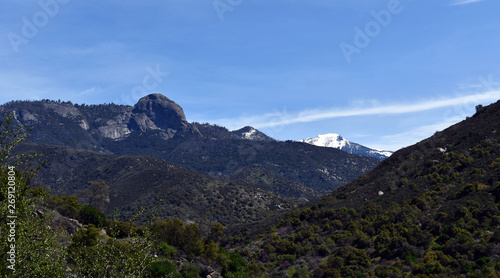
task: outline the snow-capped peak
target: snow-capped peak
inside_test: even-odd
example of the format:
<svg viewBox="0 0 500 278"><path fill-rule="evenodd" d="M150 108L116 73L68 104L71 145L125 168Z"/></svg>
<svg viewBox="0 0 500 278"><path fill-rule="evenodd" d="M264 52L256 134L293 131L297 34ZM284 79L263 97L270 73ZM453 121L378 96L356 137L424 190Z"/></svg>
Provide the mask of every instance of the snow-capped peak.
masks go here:
<svg viewBox="0 0 500 278"><path fill-rule="evenodd" d="M251 138L252 140L257 133L257 130L253 128L252 128L247 132L242 133L242 138L251 140Z"/></svg>
<svg viewBox="0 0 500 278"><path fill-rule="evenodd" d="M247 140L260 141L274 141L274 139L268 136L256 129L250 126L245 127L238 130L231 131L231 134L232 133L238 136L239 138Z"/></svg>
<svg viewBox="0 0 500 278"><path fill-rule="evenodd" d="M363 155L373 157L382 160L390 156L393 152L389 151L373 149L352 142L344 138L340 135L335 133L329 133L327 134L319 135L315 138L309 138L298 141L317 146L324 147L336 148L349 153Z"/></svg>
<svg viewBox="0 0 500 278"><path fill-rule="evenodd" d="M300 142L304 142L310 144L318 146L336 148L341 149L347 147L345 146L350 146L351 142L345 139L340 135L335 133L327 133L329 134L319 135L315 138L308 138L304 140L300 140Z"/></svg>

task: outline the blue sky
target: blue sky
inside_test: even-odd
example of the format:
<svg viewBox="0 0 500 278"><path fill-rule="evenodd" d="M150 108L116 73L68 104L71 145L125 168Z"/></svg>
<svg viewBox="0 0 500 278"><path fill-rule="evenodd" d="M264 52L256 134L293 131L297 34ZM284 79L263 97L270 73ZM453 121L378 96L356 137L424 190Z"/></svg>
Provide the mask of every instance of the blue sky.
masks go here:
<svg viewBox="0 0 500 278"><path fill-rule="evenodd" d="M182 106L189 121L216 123L234 130L249 124L275 138L296 140L331 132L341 134L349 140L376 148L394 150L417 142L473 114L475 105L492 103L500 98L500 30L500 1L490 0L317 0L305 1L217 0L197 1L191 0L99 1L53 0L25 1L3 0L0 11L0 103L15 100L59 99L88 104L111 103L134 105L140 97L150 93L162 93Z"/></svg>

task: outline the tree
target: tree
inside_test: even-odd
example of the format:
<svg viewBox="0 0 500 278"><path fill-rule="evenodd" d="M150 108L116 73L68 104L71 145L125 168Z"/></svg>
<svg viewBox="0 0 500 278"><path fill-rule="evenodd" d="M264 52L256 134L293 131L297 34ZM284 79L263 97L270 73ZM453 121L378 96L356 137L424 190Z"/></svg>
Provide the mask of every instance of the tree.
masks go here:
<svg viewBox="0 0 500 278"><path fill-rule="evenodd" d="M105 239L101 238L97 239L97 244L90 246L83 246L72 249L70 254L72 273L77 277L152 277L147 275L154 260L152 256L153 244L148 235L142 237L136 236L123 240L112 238ZM64 276L38 276L41 277L66 277Z"/></svg>
<svg viewBox="0 0 500 278"><path fill-rule="evenodd" d="M182 278L182 275L179 274L176 269L174 265L167 261L160 261L152 263L150 269L151 277L165 277Z"/></svg>
<svg viewBox="0 0 500 278"><path fill-rule="evenodd" d="M180 273L184 278L199 278L201 273L201 272L200 268L195 265L190 263L187 263L183 265Z"/></svg>
<svg viewBox="0 0 500 278"><path fill-rule="evenodd" d="M12 122L14 118L14 114L9 115L5 113L4 118L0 123L0 167L3 169L7 169L8 166L12 166L16 167L22 164L24 164L30 161L35 157L42 154L29 154L25 153L21 154L13 154L13 150L22 142L25 141L30 132L27 131L27 127L14 127Z"/></svg>
<svg viewBox="0 0 500 278"><path fill-rule="evenodd" d="M77 245L78 246L92 246L96 245L99 237L99 230L95 228L92 224L90 224L87 229L81 229L76 232L73 237L73 243Z"/></svg>
<svg viewBox="0 0 500 278"><path fill-rule="evenodd" d="M44 195L48 208L54 209L64 216L69 217L74 219L78 217L79 212L84 206L78 200L75 196L54 196L50 197L50 195L47 191L48 196ZM41 188L37 188L37 192L41 190Z"/></svg>
<svg viewBox="0 0 500 278"><path fill-rule="evenodd" d="M102 212L91 206L87 205L82 208L79 212L77 219L83 223L84 224L91 224L98 227L103 227L105 219L106 219L105 215Z"/></svg>
<svg viewBox="0 0 500 278"><path fill-rule="evenodd" d="M58 238L64 231L54 230L49 227L53 216L48 212L42 212L37 209L42 197L31 197L27 194L30 181L37 169L20 171L38 154L13 154L16 147L27 138L28 133L24 127L15 128L12 123L14 116L5 114L5 118L0 123L0 236L0 249L7 251L0 253L0 260L9 264L0 269L0 277L65 277L65 266L66 250L62 247L57 245Z"/></svg>
<svg viewBox="0 0 500 278"><path fill-rule="evenodd" d="M230 254L229 255L229 262L226 269L224 269L224 276L232 276L231 273L243 273L247 272L248 268L248 266L246 262L240 254L236 253L232 253Z"/></svg>
<svg viewBox="0 0 500 278"><path fill-rule="evenodd" d="M0 260L10 265L0 268L0 277L143 277L148 277L150 267L154 259L152 255L153 241L147 229L143 235L130 234L128 239L104 238L98 236L97 229L90 227L85 230L79 230L72 239L74 243L79 243L70 248L65 248L61 241L69 237L65 231L51 228L54 213L42 207L43 201L51 197L40 190L28 190L32 178L40 167L34 170L20 170L37 155L35 154L23 154L15 155L15 147L26 138L25 128L12 128L13 115L6 116L6 120L0 121L0 250L6 250L0 253ZM87 206L84 210L90 218L98 222L104 218L103 214L91 206ZM78 205L73 198L62 198L63 202L68 204L69 214L74 213L73 207ZM97 182L98 187L104 188L103 183Z"/></svg>
<svg viewBox="0 0 500 278"><path fill-rule="evenodd" d="M215 222L216 223L212 223L210 231L210 235L209 236L212 240L216 241L217 240L223 235L223 231L224 229L222 225L222 224Z"/></svg>
<svg viewBox="0 0 500 278"><path fill-rule="evenodd" d="M94 207L101 211L105 211L105 204L109 202L109 187L104 180L97 180L95 181L89 181L89 187L81 192L82 197L86 199L88 204L89 205Z"/></svg>

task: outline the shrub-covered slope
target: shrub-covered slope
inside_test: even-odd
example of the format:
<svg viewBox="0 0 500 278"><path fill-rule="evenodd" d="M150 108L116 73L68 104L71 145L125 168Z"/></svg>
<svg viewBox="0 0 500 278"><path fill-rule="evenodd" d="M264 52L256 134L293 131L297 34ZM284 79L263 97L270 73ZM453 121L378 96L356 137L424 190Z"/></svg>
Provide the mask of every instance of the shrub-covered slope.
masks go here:
<svg viewBox="0 0 500 278"><path fill-rule="evenodd" d="M500 102L478 110L475 115L415 145L399 151L384 161L372 171L353 182L312 203L290 213L277 224L256 236L248 233L247 237L254 239L250 244L244 244L244 231L240 231L227 241L249 262L253 262L252 276L273 277L500 277Z"/></svg>
<svg viewBox="0 0 500 278"><path fill-rule="evenodd" d="M148 208L149 212L157 208L157 216L163 219L167 217L176 217L188 222L214 221L229 225L250 222L263 219L280 211L289 209L293 206L293 202L277 196L268 191L242 184L225 181L221 179L189 171L160 159L144 156L116 156L62 147L28 143L21 145L18 151L24 153L46 153L42 158L46 161L36 178L38 185L43 185L54 194L63 195L75 195L82 198L82 192L90 188L89 182L102 180L109 186L108 201L101 204L108 215L112 215L114 208L118 208L120 219L128 219L142 208Z"/></svg>

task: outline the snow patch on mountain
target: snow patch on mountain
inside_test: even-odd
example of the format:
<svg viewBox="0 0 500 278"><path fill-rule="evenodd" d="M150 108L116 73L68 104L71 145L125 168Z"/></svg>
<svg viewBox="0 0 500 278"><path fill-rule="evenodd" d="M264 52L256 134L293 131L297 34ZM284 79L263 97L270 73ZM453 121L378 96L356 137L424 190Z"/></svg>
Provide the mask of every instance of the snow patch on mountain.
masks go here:
<svg viewBox="0 0 500 278"><path fill-rule="evenodd" d="M330 134L319 135L315 138L308 138L304 140L300 140L300 142L304 142L310 144L318 146L336 148L340 149L345 148L351 146L351 142L345 139L340 135L335 133L328 133Z"/></svg>
<svg viewBox="0 0 500 278"><path fill-rule="evenodd" d="M236 135L242 139L248 140L259 141L274 141L274 139L270 137L256 129L250 126L245 127L238 130L231 131L231 133L235 134Z"/></svg>
<svg viewBox="0 0 500 278"><path fill-rule="evenodd" d="M242 137L245 139L251 140L254 139L255 135L257 134L257 130L255 129L251 129L250 131L242 133Z"/></svg>
<svg viewBox="0 0 500 278"><path fill-rule="evenodd" d="M367 147L361 145L350 141L344 138L340 135L335 133L329 133L327 134L319 135L315 138L309 138L298 141L317 146L323 147L336 148L349 153L368 156L383 160L384 159L390 156L393 152L385 150L380 150Z"/></svg>

